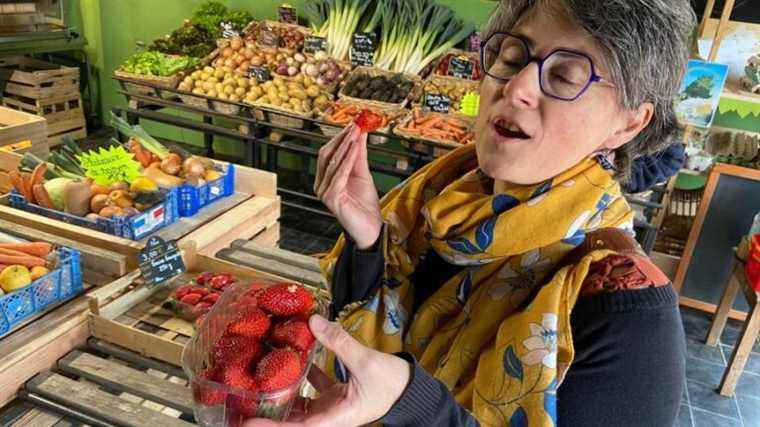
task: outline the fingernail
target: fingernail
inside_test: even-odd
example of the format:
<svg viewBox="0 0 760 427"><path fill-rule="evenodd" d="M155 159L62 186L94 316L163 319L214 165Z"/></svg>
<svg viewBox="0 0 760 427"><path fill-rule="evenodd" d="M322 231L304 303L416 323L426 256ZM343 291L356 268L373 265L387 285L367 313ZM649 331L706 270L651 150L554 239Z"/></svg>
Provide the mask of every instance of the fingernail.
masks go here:
<svg viewBox="0 0 760 427"><path fill-rule="evenodd" d="M323 317L317 314L310 317L310 326L313 333L320 333L326 330L330 323Z"/></svg>

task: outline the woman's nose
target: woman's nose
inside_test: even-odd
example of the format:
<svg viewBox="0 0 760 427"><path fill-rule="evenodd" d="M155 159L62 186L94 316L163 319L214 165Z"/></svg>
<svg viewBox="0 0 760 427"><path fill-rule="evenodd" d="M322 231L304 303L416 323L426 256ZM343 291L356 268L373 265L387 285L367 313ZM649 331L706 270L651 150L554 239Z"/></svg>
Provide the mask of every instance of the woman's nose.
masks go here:
<svg viewBox="0 0 760 427"><path fill-rule="evenodd" d="M537 108L541 92L539 78L538 64L531 62L503 86L503 96L508 101L516 108Z"/></svg>

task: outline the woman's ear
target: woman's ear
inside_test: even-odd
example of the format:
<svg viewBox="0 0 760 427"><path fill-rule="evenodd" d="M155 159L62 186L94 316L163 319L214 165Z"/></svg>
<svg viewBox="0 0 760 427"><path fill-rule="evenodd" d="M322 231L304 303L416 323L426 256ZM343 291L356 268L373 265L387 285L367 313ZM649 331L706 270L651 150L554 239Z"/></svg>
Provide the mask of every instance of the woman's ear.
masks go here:
<svg viewBox="0 0 760 427"><path fill-rule="evenodd" d="M614 150L624 145L632 140L644 129L648 126L652 119L654 111L654 104L646 102L641 105L636 109L624 111L621 114L623 115L620 128L607 139L603 145L607 150Z"/></svg>

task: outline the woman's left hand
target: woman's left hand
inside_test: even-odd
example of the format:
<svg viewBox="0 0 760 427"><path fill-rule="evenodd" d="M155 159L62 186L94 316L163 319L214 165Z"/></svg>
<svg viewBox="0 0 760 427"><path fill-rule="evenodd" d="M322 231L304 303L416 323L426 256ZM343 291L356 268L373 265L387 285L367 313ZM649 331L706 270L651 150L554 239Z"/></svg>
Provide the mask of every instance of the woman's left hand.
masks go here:
<svg viewBox="0 0 760 427"><path fill-rule="evenodd" d="M322 426L339 427L359 426L373 422L381 418L388 412L404 391L410 379L411 367L409 363L399 357L372 350L362 345L341 328L339 324L329 322L321 316L315 315L310 318L310 327L317 340L336 355L350 373L349 383L334 383L319 368L313 367L309 374L309 381L320 393L316 400L297 402L293 413L287 421L282 422L260 419L249 420L244 426L249 427L318 427Z"/></svg>

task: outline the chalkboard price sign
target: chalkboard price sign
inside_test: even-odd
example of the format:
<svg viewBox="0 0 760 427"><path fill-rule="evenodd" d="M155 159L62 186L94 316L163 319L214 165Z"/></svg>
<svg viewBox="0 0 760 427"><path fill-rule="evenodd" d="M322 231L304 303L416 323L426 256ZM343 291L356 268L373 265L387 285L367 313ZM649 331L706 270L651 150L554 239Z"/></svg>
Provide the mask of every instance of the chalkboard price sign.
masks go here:
<svg viewBox="0 0 760 427"><path fill-rule="evenodd" d="M307 36L304 41L304 53L313 54L319 51L327 51L327 40L325 37L313 36Z"/></svg>
<svg viewBox="0 0 760 427"><path fill-rule="evenodd" d="M479 52L481 45L482 40L481 36L479 32L474 32L469 36L468 41L468 50L471 52Z"/></svg>
<svg viewBox="0 0 760 427"><path fill-rule="evenodd" d="M271 47L279 47L279 37L272 29L267 26L261 29L259 34L258 43L264 46Z"/></svg>
<svg viewBox="0 0 760 427"><path fill-rule="evenodd" d="M431 111L441 113L448 113L451 108L451 100L447 95L439 94L427 93L424 98L424 106L430 109Z"/></svg>
<svg viewBox="0 0 760 427"><path fill-rule="evenodd" d="M452 56L449 61L448 74L450 76L466 79L472 79L475 65L473 61L466 57Z"/></svg>
<svg viewBox="0 0 760 427"><path fill-rule="evenodd" d="M297 17L296 10L292 5L284 4L278 8L279 21L283 23L293 24L297 24Z"/></svg>
<svg viewBox="0 0 760 427"><path fill-rule="evenodd" d="M376 42L374 33L357 33L353 35L352 42L352 47L350 53L351 61L353 65L357 65L370 66L374 64L375 48Z"/></svg>
<svg viewBox="0 0 760 427"><path fill-rule="evenodd" d="M138 256L139 267L142 273L142 277L147 285L156 285L161 284L183 273L186 269L176 242L172 241L168 242L157 236L150 237L145 247L141 251Z"/></svg>
<svg viewBox="0 0 760 427"><path fill-rule="evenodd" d="M222 38L234 38L240 36L240 29L234 24L230 22L221 22L220 25L222 32Z"/></svg>
<svg viewBox="0 0 760 427"><path fill-rule="evenodd" d="M269 69L265 66L250 66L248 70L248 78L256 78L260 82L265 82L271 80L271 75Z"/></svg>

